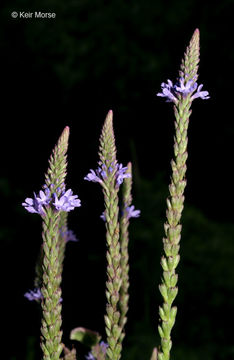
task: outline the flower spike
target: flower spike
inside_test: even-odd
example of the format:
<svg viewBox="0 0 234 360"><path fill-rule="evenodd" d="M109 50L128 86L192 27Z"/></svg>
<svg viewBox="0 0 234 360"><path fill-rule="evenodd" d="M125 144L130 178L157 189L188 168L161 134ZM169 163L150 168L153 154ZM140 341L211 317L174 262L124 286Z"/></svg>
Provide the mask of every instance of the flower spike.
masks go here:
<svg viewBox="0 0 234 360"><path fill-rule="evenodd" d="M161 338L161 345L160 350L157 355L158 360L170 360L170 351L172 346L171 335L171 331L175 322L177 308L172 305L176 297L178 289L176 286L178 277L176 270L180 258L179 254L181 231L182 227L180 223L183 208L184 198L184 190L186 186L186 161L188 156L187 149L188 138L187 133L191 111L190 108L193 100L199 97L204 100L209 99L208 91L201 91L203 84L198 86L197 82L198 76L199 50L199 30L196 29L184 55L180 69L178 82L174 85L169 79L167 84L162 83L162 92L156 95L166 97L167 101L174 101L175 127L174 158L171 163L172 171L171 183L169 187L170 196L167 200L166 222L164 226L165 230L165 238L163 239L164 251L164 255L161 260L161 264L163 272L162 282L159 287L163 300L163 304L159 308L159 312L161 324L157 327Z"/></svg>

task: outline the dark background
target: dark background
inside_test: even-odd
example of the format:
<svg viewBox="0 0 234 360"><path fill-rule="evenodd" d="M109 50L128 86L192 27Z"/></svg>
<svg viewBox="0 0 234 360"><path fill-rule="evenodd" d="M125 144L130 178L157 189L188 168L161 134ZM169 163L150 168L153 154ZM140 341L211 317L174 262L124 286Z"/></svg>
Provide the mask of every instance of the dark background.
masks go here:
<svg viewBox="0 0 234 360"><path fill-rule="evenodd" d="M161 273L160 264L168 182L170 178L170 162L173 152L173 107L154 95L160 90L160 84L168 78L174 81L177 77L181 59L194 30L198 27L201 33L201 60L199 80L212 98L205 102L199 99L194 102L189 131L187 186L181 246L181 261L178 267L179 279L179 293L175 302L178 307L177 321L172 334L173 345L172 358L191 360L204 359L209 360L234 359L233 316L234 277L233 170L233 143L234 127L231 109L233 100L233 1L224 0L216 3L212 1L182 0L173 1L153 0L118 1L90 0L44 1L14 0L1 2L0 44L1 54L1 166L0 175L1 225L0 235L1 253L2 328L4 335L1 358L12 360L38 360L41 355L39 345L40 314L37 304L29 302L24 298L24 293L33 286L35 263L40 246L41 219L36 215L27 213L21 206L22 201L41 188L51 151L64 127L68 125L71 130L69 150L69 171L67 183L81 199L82 207L69 214L69 223L79 239L79 243L68 243L65 263L63 289L64 340L70 347L69 332L75 327L80 326L99 331L104 337L105 287L105 228L99 217L103 210L102 192L99 185L82 181L90 168L96 168L99 135L105 117L109 109L113 110L118 159L125 164L131 159L134 167L134 204L142 213L141 218L131 220L130 263L130 308L123 357L130 360L149 359L153 348L159 344L157 331L159 306L161 299L158 289ZM47 11L56 13L56 19L12 19L11 11Z"/></svg>

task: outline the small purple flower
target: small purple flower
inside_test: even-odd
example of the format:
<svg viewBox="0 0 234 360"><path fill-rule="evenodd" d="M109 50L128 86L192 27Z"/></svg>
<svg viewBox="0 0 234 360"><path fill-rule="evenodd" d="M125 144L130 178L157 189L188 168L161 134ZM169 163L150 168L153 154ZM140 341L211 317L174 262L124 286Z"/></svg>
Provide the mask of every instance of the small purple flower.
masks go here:
<svg viewBox="0 0 234 360"><path fill-rule="evenodd" d="M95 345L94 350L95 348L95 353L97 352L97 354L95 354L98 359L98 354L100 354L100 352L104 355L106 355L106 351L108 347L108 344L103 341L102 340L99 344ZM91 351L88 353L89 354L85 356L86 360L96 360L95 356L93 355Z"/></svg>
<svg viewBox="0 0 234 360"><path fill-rule="evenodd" d="M65 239L65 241L66 243L70 241L74 242L78 242L78 240L75 234L72 230L67 230L65 233L61 233L62 235Z"/></svg>
<svg viewBox="0 0 234 360"><path fill-rule="evenodd" d="M99 344L103 354L105 355L106 353L107 347L108 349L108 344L103 341L101 341L100 344Z"/></svg>
<svg viewBox="0 0 234 360"><path fill-rule="evenodd" d="M165 97L168 99L165 101L170 102L177 102L177 99L174 94L174 87L172 81L168 79L167 82L169 83L161 83L161 87L162 91L161 93L157 93L157 96L164 97Z"/></svg>
<svg viewBox="0 0 234 360"><path fill-rule="evenodd" d="M86 177L84 177L85 180L95 182L102 182L101 177L100 179L99 174L97 175L94 170L90 169L90 173L88 173Z"/></svg>
<svg viewBox="0 0 234 360"><path fill-rule="evenodd" d="M37 201L42 205L48 205L51 199L50 196L50 192L48 188L46 189L45 190L45 191L40 190L39 192L39 196L37 197Z"/></svg>
<svg viewBox="0 0 234 360"><path fill-rule="evenodd" d="M127 167L123 167L123 165L121 164L116 164L116 179L117 185L123 184L122 183L124 178L128 178L132 176L131 175L130 173L126 173L127 169L128 169Z"/></svg>
<svg viewBox="0 0 234 360"><path fill-rule="evenodd" d="M72 190L70 189L65 192L63 190L62 195L58 200L58 198L57 194L53 193L51 197L51 192L48 187L45 185L43 186L44 190L44 191L40 190L38 197L34 192L34 198L26 198L24 203L21 204L25 207L25 209L31 213L37 213L41 215L44 215L44 211L43 207L52 203L55 207L57 210L70 211L77 207L81 206L81 201L79 200L77 195L73 195ZM51 189L53 189L53 185L51 183ZM57 190L61 191L62 190L58 188ZM51 202L54 201L53 203Z"/></svg>
<svg viewBox="0 0 234 360"><path fill-rule="evenodd" d="M35 290L29 290L29 292L27 292L23 295L30 301L40 301L43 297L43 296L40 289L38 288L33 289Z"/></svg>
<svg viewBox="0 0 234 360"><path fill-rule="evenodd" d="M101 162L100 160L98 163L100 165L96 171L99 175L99 177L103 178L104 179L108 178L107 177L107 169L106 165ZM112 168L110 167L109 166L108 172L112 172Z"/></svg>
<svg viewBox="0 0 234 360"><path fill-rule="evenodd" d="M185 80L184 78L180 78L179 81L179 87L178 85L174 85L174 89L177 93L181 93L183 96L187 96L188 94L193 92L197 87L197 83L193 80L189 80L186 84L186 85L184 84Z"/></svg>
<svg viewBox="0 0 234 360"><path fill-rule="evenodd" d="M40 191L38 197L34 192L34 198L26 198L24 203L22 203L22 204L28 212L33 213L37 213L41 215L43 215L44 214L43 205L48 205L50 201L49 193L45 190L45 192L41 190Z"/></svg>
<svg viewBox="0 0 234 360"><path fill-rule="evenodd" d="M124 178L132 177L131 176L128 172L126 175L127 167L123 167L123 165L118 163L114 164L113 163L108 167L108 171L106 165L99 162L98 164L100 165L96 171L95 169L95 171L91 169L87 176L84 179L89 181L102 183L107 177L108 173L112 173L115 167L116 171L115 175L116 179L116 183L118 187L122 183Z"/></svg>
<svg viewBox="0 0 234 360"><path fill-rule="evenodd" d="M200 85L199 85L196 92L192 97L191 99L194 100L195 98L199 98L200 97L202 99L209 99L210 97L208 91L201 91L201 90L203 86L203 84L202 84Z"/></svg>
<svg viewBox="0 0 234 360"><path fill-rule="evenodd" d="M168 80L168 83L161 83L162 93L157 93L157 96L165 97L167 98L166 102L172 102L176 103L178 100L178 96L179 94L185 97L189 95L187 94L191 94L197 89L197 92L193 95L192 95L191 100L194 100L195 98L210 99L208 91L199 91L203 88L203 84L199 85L193 79L189 80L185 85L185 80L182 76L178 81L178 84L177 84L173 86L172 80Z"/></svg>
<svg viewBox="0 0 234 360"><path fill-rule="evenodd" d="M43 296L40 289L38 288L33 289L35 290L29 290L29 292L27 292L23 295L30 301L36 301L38 302L42 300L43 298ZM60 304L63 300L61 297L59 300L59 302Z"/></svg>
<svg viewBox="0 0 234 360"><path fill-rule="evenodd" d="M107 178L107 169L106 165L102 163L99 160L98 164L100 165L95 171L91 169L90 168L90 173L88 173L86 177L84 179L89 181L102 183L103 180ZM113 167L111 165L108 169L109 174L110 173L113 171Z"/></svg>
<svg viewBox="0 0 234 360"><path fill-rule="evenodd" d="M141 211L139 210L135 210L135 206L133 205L131 206L126 208L126 210L128 215L128 219L133 217L136 218L140 216Z"/></svg>
<svg viewBox="0 0 234 360"><path fill-rule="evenodd" d="M80 207L81 206L81 202L77 195L73 195L73 193L71 189L68 189L58 200L58 198L56 194L54 196L54 202L53 204L57 210L60 210L68 212L72 210L76 207Z"/></svg>
<svg viewBox="0 0 234 360"><path fill-rule="evenodd" d="M105 212L103 212L100 216L100 217L105 223L106 219Z"/></svg>
<svg viewBox="0 0 234 360"><path fill-rule="evenodd" d="M85 356L86 360L96 360L94 356L93 356L91 352L89 352L88 355Z"/></svg>

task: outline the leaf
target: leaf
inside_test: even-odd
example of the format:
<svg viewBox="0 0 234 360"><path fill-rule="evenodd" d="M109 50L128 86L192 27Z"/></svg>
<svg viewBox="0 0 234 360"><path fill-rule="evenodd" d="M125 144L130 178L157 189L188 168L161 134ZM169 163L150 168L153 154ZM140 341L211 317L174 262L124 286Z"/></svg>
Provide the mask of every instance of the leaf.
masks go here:
<svg viewBox="0 0 234 360"><path fill-rule="evenodd" d="M101 337L98 332L93 331L82 327L78 327L74 329L73 329L70 334L70 339L78 341L85 345L89 347L92 347L96 345L100 342L101 338Z"/></svg>

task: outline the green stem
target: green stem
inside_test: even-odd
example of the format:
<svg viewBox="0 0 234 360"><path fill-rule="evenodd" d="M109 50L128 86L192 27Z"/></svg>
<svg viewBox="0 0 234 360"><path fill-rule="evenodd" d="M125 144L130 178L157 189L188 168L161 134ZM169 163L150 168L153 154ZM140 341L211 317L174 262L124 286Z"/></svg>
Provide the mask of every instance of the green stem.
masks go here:
<svg viewBox="0 0 234 360"><path fill-rule="evenodd" d="M120 220L120 237L121 255L121 259L120 263L122 272L122 282L120 290L120 299L119 303L120 313L120 317L119 324L122 329L122 333L120 339L121 343L125 336L124 328L127 322L127 318L129 295L128 291L129 285L129 255L128 253L129 235L128 229L129 225L129 219L127 209L132 203L131 188L132 190L132 168L131 163L129 163L127 172L131 174L131 177L124 179L123 186L122 214Z"/></svg>
<svg viewBox="0 0 234 360"><path fill-rule="evenodd" d="M119 325L120 313L118 310L119 294L121 283L121 269L120 262L121 256L119 238L119 225L118 216L119 212L118 199L118 186L116 186L116 151L114 133L113 129L112 110L108 114L104 123L100 139L100 143L99 152L101 165L106 173L106 177L102 183L105 206L106 228L107 255L107 271L106 294L107 301L105 318L107 340L108 346L107 353L107 358L111 360L120 360L122 346L120 340L122 328Z"/></svg>
<svg viewBox="0 0 234 360"><path fill-rule="evenodd" d="M43 296L42 305L42 327L41 325L42 340L41 345L43 353L43 360L59 360L63 347L61 342L62 336L62 331L60 330L62 322L61 311L61 277L59 259L59 228L60 214L56 211L48 208L43 219L43 231L42 235L43 239L43 250L44 254L43 261L43 285L41 291Z"/></svg>
<svg viewBox="0 0 234 360"><path fill-rule="evenodd" d="M171 336L171 331L174 325L177 311L176 307L172 305L178 291L177 284L178 276L176 273L176 268L179 262L180 258L179 252L180 246L181 231L182 227L180 223L182 213L184 205L184 192L186 185L185 174L186 176L186 161L188 156L187 149L188 138L187 135L189 120L191 113L190 107L192 102L190 93L186 96L182 95L178 96L178 100L174 106L175 120L174 159L171 163L172 173L171 182L169 186L170 197L167 200L167 209L166 216L167 220L164 226L166 236L163 240L164 250L164 255L161 260L161 264L163 271L162 283L159 287L163 300L163 306L158 308L161 320L161 324L158 328L161 339L161 348L158 354L158 360L169 360L172 345ZM185 82L192 80L195 82L197 78L197 74L199 58L199 31L196 30L191 40L181 64L180 77L185 79Z"/></svg>

